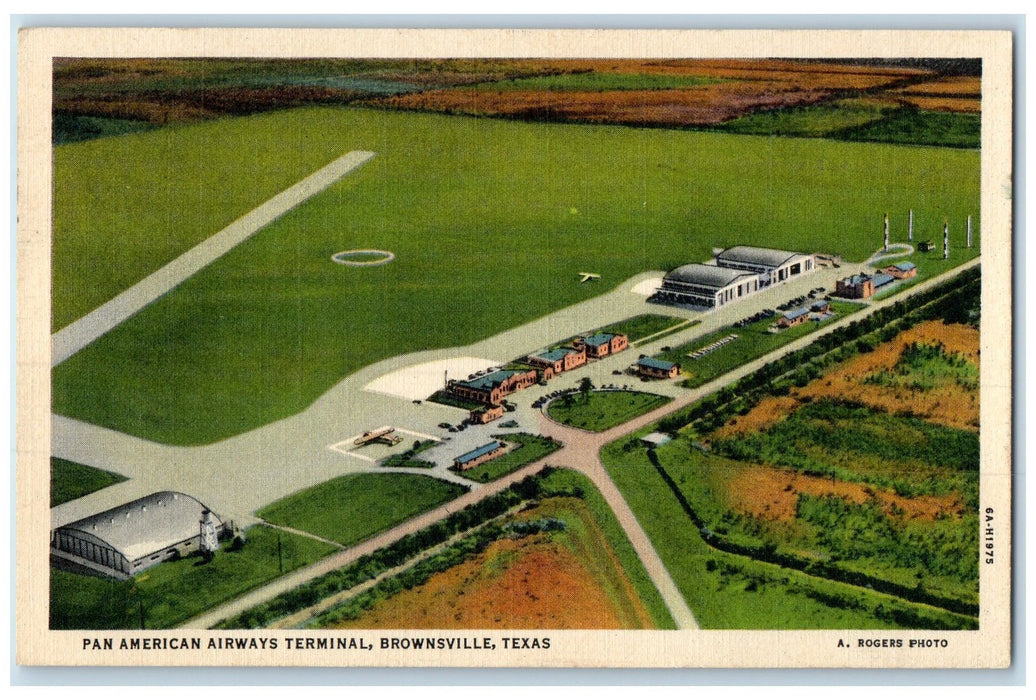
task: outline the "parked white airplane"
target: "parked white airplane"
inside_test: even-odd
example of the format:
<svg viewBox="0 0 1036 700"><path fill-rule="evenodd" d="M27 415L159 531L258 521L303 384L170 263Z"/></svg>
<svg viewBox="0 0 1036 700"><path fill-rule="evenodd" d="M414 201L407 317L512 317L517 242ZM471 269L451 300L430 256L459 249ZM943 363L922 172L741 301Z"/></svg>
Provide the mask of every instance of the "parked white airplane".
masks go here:
<svg viewBox="0 0 1036 700"><path fill-rule="evenodd" d="M600 278L600 274L594 273L582 272L577 273L582 276L580 282L584 283L591 280L595 280Z"/></svg>

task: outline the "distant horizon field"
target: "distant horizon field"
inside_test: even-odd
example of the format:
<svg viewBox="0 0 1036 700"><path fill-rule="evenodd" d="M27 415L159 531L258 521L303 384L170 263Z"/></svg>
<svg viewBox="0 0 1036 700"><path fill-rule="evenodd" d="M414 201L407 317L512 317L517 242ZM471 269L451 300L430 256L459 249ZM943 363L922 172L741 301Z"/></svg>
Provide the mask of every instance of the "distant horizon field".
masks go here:
<svg viewBox="0 0 1036 700"><path fill-rule="evenodd" d="M210 443L298 413L346 375L381 359L412 351L468 344L601 293L644 270L663 270L711 257L711 248L747 244L839 254L860 261L880 247L882 212L893 212L893 239L905 238L905 211L915 211L915 237L936 238L944 215L959 223L970 213L979 231L979 153L975 151L619 127L521 123L464 117L331 107L295 109L174 127L54 148L54 329L78 318L272 196L347 151L375 150L376 158L280 219L53 370L53 412L169 444ZM397 259L381 267L354 268L333 264L331 254L354 248L390 249ZM580 285L577 272L588 269L602 274L602 285ZM950 267L980 253L976 248L954 247Z"/></svg>

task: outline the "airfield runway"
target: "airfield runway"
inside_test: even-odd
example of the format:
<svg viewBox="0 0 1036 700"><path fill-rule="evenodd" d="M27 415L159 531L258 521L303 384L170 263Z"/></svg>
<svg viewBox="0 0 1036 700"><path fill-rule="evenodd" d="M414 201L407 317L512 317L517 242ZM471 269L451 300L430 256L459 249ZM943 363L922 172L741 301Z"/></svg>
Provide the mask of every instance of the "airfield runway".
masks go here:
<svg viewBox="0 0 1036 700"><path fill-rule="evenodd" d="M351 151L276 195L96 309L52 335L51 367L56 366L183 282L190 277L296 206L329 187L343 177L373 158L377 154L367 151Z"/></svg>

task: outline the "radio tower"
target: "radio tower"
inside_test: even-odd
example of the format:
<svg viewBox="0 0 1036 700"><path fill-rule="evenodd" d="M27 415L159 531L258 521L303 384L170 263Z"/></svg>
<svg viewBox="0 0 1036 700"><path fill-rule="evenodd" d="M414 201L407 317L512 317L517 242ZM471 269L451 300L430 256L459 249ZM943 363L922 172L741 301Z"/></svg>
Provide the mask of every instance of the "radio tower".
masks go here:
<svg viewBox="0 0 1036 700"><path fill-rule="evenodd" d="M909 211L908 236L908 240L913 242L913 211L911 208Z"/></svg>
<svg viewBox="0 0 1036 700"><path fill-rule="evenodd" d="M948 225L948 222L944 219L944 225L943 254L943 259L948 259L949 253Z"/></svg>
<svg viewBox="0 0 1036 700"><path fill-rule="evenodd" d="M887 252L889 248L889 220L887 212L884 215L884 251Z"/></svg>
<svg viewBox="0 0 1036 700"><path fill-rule="evenodd" d="M967 218L967 247L970 248L972 247L972 218L970 214Z"/></svg>

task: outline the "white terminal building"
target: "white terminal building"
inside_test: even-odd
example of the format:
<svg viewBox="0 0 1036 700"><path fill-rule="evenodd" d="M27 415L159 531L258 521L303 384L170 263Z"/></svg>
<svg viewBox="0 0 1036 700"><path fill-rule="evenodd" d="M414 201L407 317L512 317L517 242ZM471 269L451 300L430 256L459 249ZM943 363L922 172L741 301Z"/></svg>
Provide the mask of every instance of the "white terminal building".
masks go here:
<svg viewBox="0 0 1036 700"><path fill-rule="evenodd" d="M714 264L691 263L672 270L664 277L662 286L654 299L665 303L713 308L717 308L764 289L816 270L815 256L811 254L748 246L735 246L718 253Z"/></svg>

